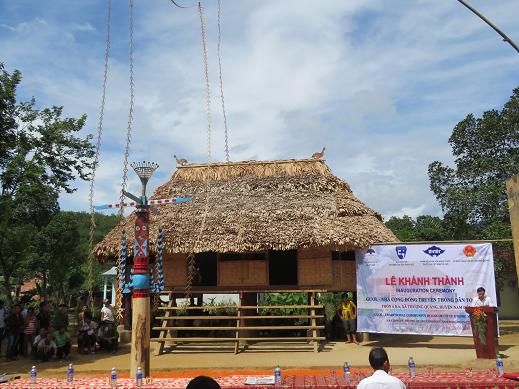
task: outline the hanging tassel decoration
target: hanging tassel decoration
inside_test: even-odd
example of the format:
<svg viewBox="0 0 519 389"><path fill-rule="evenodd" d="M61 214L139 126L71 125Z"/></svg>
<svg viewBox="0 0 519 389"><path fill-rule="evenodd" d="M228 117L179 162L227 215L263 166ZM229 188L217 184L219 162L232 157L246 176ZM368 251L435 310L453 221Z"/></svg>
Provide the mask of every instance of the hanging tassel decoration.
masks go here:
<svg viewBox="0 0 519 389"><path fill-rule="evenodd" d="M158 293L164 290L164 285L163 262L163 231L160 227L157 242L157 261L156 265L157 275L157 283L155 287L155 293Z"/></svg>

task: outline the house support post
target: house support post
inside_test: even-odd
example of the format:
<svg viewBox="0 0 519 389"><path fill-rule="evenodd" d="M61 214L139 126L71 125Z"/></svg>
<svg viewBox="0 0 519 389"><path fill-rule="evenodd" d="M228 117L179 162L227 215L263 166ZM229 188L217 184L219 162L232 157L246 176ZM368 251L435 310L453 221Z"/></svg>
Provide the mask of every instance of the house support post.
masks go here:
<svg viewBox="0 0 519 389"><path fill-rule="evenodd" d="M509 213L512 229L513 243L517 277L519 283L519 175L516 175L506 181L506 186L508 199L508 203Z"/></svg>

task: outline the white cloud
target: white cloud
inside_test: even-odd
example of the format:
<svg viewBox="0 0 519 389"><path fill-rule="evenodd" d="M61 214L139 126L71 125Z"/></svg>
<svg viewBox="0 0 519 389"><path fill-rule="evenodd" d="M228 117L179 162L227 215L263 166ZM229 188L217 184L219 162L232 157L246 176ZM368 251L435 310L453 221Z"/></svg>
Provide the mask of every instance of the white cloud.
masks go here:
<svg viewBox="0 0 519 389"><path fill-rule="evenodd" d="M230 132L232 160L308 157L323 146L327 147L326 159L334 172L349 181L356 194L369 205L386 215L439 213L438 205L429 190L426 165L435 160L451 161L450 150L447 141L453 126L467 114L499 106L519 82L516 54L500 42L499 37L456 2L352 1L283 1L245 2L227 0L223 3L223 78ZM134 135L131 152L131 160L154 159L161 165L161 174L151 182L150 189L169 177L174 168L173 154L202 163L206 158L206 121L199 25L195 8L179 9L165 2L135 2L135 53L136 101ZM97 126L102 71L104 9L93 2L59 9L59 3L54 3L51 14L29 16L25 22L22 9L9 22L0 17L0 24L12 35L0 38L0 50L8 67L19 67L24 73L23 95L40 97L42 104L64 105L68 115L90 114L85 132L94 132ZM96 188L96 202L116 202L122 167L122 151L127 122L128 105L126 8L114 2L114 22L102 157ZM216 62L216 11L214 2L206 3L213 118L213 160L224 160L223 130ZM476 1L475 5L513 36L519 37L515 16L519 10L519 3L496 0L490 8L486 2ZM62 206L67 209L87 209L88 185L83 183L76 194L62 196ZM20 34L33 26L38 25L38 34Z"/></svg>

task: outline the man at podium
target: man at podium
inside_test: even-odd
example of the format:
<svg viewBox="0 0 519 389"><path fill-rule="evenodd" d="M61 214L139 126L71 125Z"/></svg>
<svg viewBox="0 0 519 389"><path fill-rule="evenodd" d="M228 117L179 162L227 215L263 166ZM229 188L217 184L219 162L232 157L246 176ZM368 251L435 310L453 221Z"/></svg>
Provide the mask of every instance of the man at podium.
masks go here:
<svg viewBox="0 0 519 389"><path fill-rule="evenodd" d="M490 297L485 295L486 290L482 287L477 288L477 296L473 298L472 302L471 303L471 307L486 307L486 306L490 307L494 306Z"/></svg>

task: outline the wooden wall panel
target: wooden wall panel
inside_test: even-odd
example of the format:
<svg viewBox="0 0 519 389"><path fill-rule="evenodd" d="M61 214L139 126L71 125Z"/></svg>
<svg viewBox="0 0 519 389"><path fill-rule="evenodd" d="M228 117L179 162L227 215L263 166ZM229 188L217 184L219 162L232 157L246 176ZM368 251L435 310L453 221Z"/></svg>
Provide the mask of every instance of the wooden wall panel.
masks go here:
<svg viewBox="0 0 519 389"><path fill-rule="evenodd" d="M313 259L298 259L298 280L300 286L325 286L333 284L332 267L331 258L317 258Z"/></svg>
<svg viewBox="0 0 519 389"><path fill-rule="evenodd" d="M187 271L186 254L164 254L163 261L164 282L167 290L168 287L181 286L185 286L187 278Z"/></svg>
<svg viewBox="0 0 519 389"><path fill-rule="evenodd" d="M219 261L218 266L218 286L268 286L268 265L267 261L257 260L236 260L234 261Z"/></svg>
<svg viewBox="0 0 519 389"><path fill-rule="evenodd" d="M356 291L356 266L355 261L350 261L336 260L332 261L333 271L333 291Z"/></svg>

